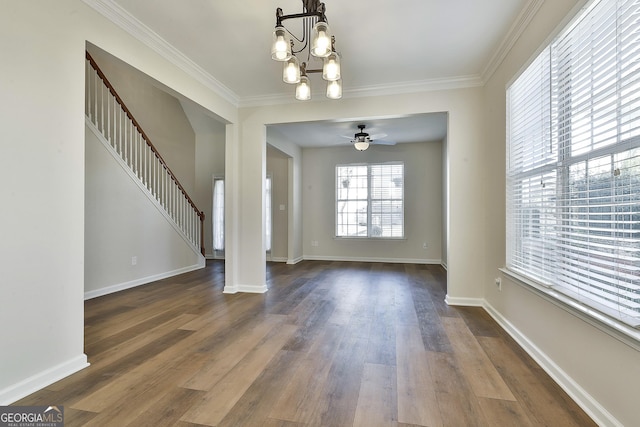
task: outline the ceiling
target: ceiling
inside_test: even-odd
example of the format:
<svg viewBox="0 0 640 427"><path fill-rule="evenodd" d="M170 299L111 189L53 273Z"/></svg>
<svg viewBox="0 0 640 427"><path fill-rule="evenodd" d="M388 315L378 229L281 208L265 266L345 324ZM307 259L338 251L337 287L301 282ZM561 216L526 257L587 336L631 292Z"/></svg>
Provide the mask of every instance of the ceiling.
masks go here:
<svg viewBox="0 0 640 427"><path fill-rule="evenodd" d="M538 0L325 0L327 19L336 38L336 50L341 54L344 97L410 92L445 87L480 86L508 48L520 22ZM294 102L294 86L282 83L282 64L270 59L271 37L275 23L275 11L278 6L287 14L302 13L302 0L252 0L234 1L212 0L84 0L109 17L126 16L129 30L134 25L138 33L171 46L166 51L177 51L212 79L239 106L289 102ZM418 121L405 117L365 122L370 127L387 134L398 142L408 142L416 137L408 129ZM330 139L312 136L329 123L316 123L291 127L282 131L307 141ZM359 120L346 122L334 122L332 137L356 133ZM325 86L319 75L310 75L313 100L325 100ZM284 24L296 33L296 20L287 20ZM424 134L421 140L428 140L429 134Z"/></svg>

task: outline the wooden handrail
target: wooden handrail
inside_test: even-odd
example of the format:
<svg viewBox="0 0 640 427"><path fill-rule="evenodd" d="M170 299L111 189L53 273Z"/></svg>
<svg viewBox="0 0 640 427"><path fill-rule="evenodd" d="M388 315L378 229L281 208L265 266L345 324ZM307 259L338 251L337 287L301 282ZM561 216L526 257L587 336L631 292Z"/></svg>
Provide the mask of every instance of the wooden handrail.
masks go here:
<svg viewBox="0 0 640 427"><path fill-rule="evenodd" d="M199 210L178 179L158 151L128 108L113 86L99 67L88 51L86 51L86 58L115 99L127 116L131 121L146 143L166 170L180 191L194 210L200 219L201 224L200 231L200 241L201 253L205 255L204 238L204 225L205 215L203 211Z"/></svg>

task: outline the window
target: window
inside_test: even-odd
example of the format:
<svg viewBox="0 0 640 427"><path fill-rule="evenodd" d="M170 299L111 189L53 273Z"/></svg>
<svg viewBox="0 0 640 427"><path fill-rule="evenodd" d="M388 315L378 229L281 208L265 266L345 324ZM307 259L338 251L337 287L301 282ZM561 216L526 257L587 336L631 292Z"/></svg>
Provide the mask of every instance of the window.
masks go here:
<svg viewBox="0 0 640 427"><path fill-rule="evenodd" d="M404 204L403 200L404 176L404 163L364 164L336 165L336 237L347 237L402 238L404 234Z"/></svg>
<svg viewBox="0 0 640 427"><path fill-rule="evenodd" d="M270 252L272 248L272 180L271 176L267 176L265 184L265 216L266 214L265 223L265 248L267 252Z"/></svg>
<svg viewBox="0 0 640 427"><path fill-rule="evenodd" d="M213 241L213 247L214 251L224 251L224 178L214 177L213 186L213 202L212 219Z"/></svg>
<svg viewBox="0 0 640 427"><path fill-rule="evenodd" d="M636 95L640 89L640 44L638 40L640 5L637 1L601 0L593 2L566 30L553 40L507 90L508 113L507 194L507 268L582 303L634 326L640 326L640 98Z"/></svg>

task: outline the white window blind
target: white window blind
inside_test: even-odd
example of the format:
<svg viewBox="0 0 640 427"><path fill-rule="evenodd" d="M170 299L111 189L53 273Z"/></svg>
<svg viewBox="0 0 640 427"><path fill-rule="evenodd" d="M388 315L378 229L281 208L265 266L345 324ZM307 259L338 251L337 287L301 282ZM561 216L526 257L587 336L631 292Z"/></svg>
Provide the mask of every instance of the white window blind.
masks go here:
<svg viewBox="0 0 640 427"><path fill-rule="evenodd" d="M640 2L628 0L602 0L594 2L544 50L507 90L508 107L507 200L507 267L540 283L634 326L640 325L640 96Z"/></svg>
<svg viewBox="0 0 640 427"><path fill-rule="evenodd" d="M363 237L402 238L404 234L404 163L336 165L336 237Z"/></svg>

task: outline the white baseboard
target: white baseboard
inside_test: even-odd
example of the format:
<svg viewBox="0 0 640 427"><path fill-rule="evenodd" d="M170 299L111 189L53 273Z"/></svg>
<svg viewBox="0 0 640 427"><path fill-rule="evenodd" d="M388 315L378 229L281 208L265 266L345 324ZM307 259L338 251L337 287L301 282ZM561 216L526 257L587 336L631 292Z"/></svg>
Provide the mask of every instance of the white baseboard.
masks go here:
<svg viewBox="0 0 640 427"><path fill-rule="evenodd" d="M416 259L394 258L357 257L331 256L325 256L303 255L303 260L329 261L352 262L370 262L391 263L414 264L418 264L439 265L443 262L439 259Z"/></svg>
<svg viewBox="0 0 640 427"><path fill-rule="evenodd" d="M292 265L294 265L304 260L304 258L302 257L296 257L298 258L289 259L287 260L287 264Z"/></svg>
<svg viewBox="0 0 640 427"><path fill-rule="evenodd" d="M81 354L75 358L34 375L18 383L0 391L0 405L9 405L68 376L89 366L86 354ZM49 402L54 404L57 402Z"/></svg>
<svg viewBox="0 0 640 427"><path fill-rule="evenodd" d="M225 285L223 293L227 294L244 293L264 293L268 291L267 285L243 285L229 286Z"/></svg>
<svg viewBox="0 0 640 427"><path fill-rule="evenodd" d="M122 283L109 286L99 289L85 292L84 299L87 300L121 291L153 282L159 280L174 276L199 269L205 267L205 259L203 256L198 264L193 265L167 272L145 277Z"/></svg>
<svg viewBox="0 0 640 427"><path fill-rule="evenodd" d="M285 257L271 257L270 260L272 262L279 262L284 263L288 261L289 260Z"/></svg>
<svg viewBox="0 0 640 427"><path fill-rule="evenodd" d="M480 307L484 307L485 302L484 299L478 298L463 298L451 297L447 294L445 297L445 301L447 305L454 306L465 306Z"/></svg>
<svg viewBox="0 0 640 427"><path fill-rule="evenodd" d="M544 370L599 426L624 427L621 423L575 381L525 335L496 310L485 299L482 306L490 315Z"/></svg>

